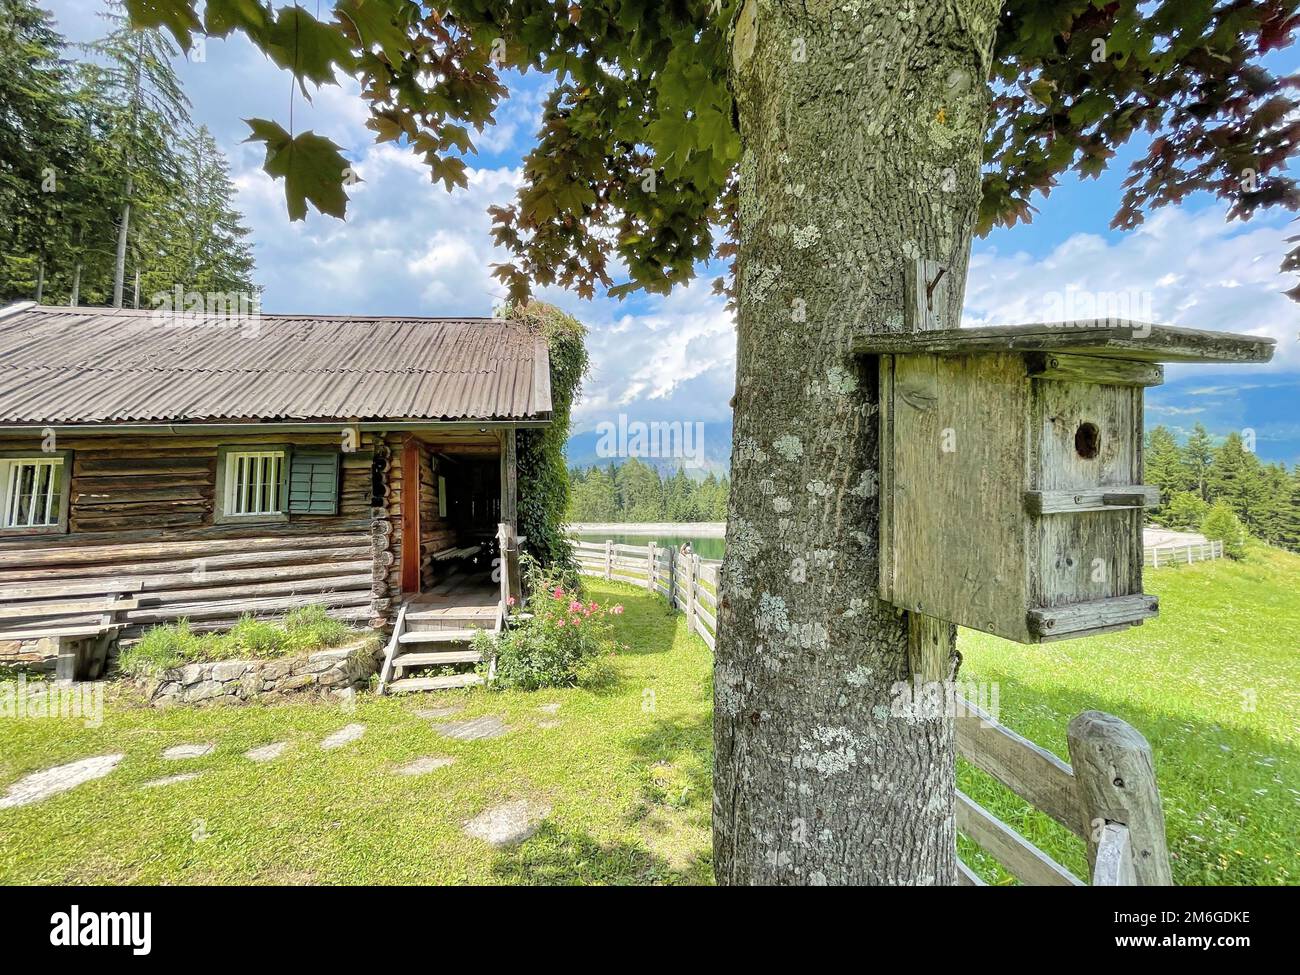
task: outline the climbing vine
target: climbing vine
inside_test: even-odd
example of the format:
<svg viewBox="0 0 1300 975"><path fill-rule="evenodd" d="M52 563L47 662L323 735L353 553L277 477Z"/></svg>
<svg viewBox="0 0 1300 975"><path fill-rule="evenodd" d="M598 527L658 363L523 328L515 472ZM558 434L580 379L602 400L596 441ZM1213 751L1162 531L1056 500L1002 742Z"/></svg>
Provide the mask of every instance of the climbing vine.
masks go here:
<svg viewBox="0 0 1300 975"><path fill-rule="evenodd" d="M581 382L588 369L588 356L584 341L587 330L577 319L553 306L538 300L499 309L500 316L519 323L546 341L549 349L551 374L552 422L547 428L519 430L517 442L519 533L527 538L526 547L545 565L564 574L576 574L577 567L572 545L563 531L569 495L569 482L564 451L569 436L571 409L581 390Z"/></svg>

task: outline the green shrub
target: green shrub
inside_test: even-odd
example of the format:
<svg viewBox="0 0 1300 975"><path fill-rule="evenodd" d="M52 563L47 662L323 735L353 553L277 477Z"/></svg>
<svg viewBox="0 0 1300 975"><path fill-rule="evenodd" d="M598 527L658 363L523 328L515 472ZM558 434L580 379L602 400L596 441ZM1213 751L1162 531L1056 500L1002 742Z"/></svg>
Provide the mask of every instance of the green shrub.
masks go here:
<svg viewBox="0 0 1300 975"><path fill-rule="evenodd" d="M1173 493L1163 515L1162 521L1167 527L1177 530L1195 530L1200 526L1208 514L1209 506L1197 493L1189 491Z"/></svg>
<svg viewBox="0 0 1300 975"><path fill-rule="evenodd" d="M147 630L138 642L121 650L118 659L118 669L123 673L135 676L146 676L189 663L248 658L263 659L306 653L337 645L353 635L345 624L328 616L324 606L314 605L291 612L279 623L245 613L227 633L193 633L188 620L182 619L173 624L154 626Z"/></svg>
<svg viewBox="0 0 1300 975"><path fill-rule="evenodd" d="M594 601L585 602L558 580L558 576L541 572L534 564L529 566L528 578L530 595L526 606L533 616L509 628L498 636L483 632L476 634L473 645L487 660L495 653L496 665L490 687L535 690L542 688L574 686L598 675L600 661L616 652L608 617L622 613L622 605L603 607ZM485 661L480 670L486 674L489 668Z"/></svg>
<svg viewBox="0 0 1300 975"><path fill-rule="evenodd" d="M1224 554L1233 559L1240 559L1244 557L1246 532L1240 520L1228 504L1221 501L1212 506L1201 525L1201 532L1209 541L1222 541Z"/></svg>

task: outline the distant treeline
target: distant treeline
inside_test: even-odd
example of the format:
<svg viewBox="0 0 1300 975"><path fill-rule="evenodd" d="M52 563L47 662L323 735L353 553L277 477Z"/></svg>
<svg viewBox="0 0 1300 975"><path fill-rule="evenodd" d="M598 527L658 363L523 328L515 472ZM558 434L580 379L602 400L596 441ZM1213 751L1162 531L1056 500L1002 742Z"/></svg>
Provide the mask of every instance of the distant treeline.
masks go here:
<svg viewBox="0 0 1300 975"><path fill-rule="evenodd" d="M1300 465L1290 471L1281 463L1263 464L1240 434L1233 432L1217 445L1205 427L1198 423L1185 444L1181 444L1172 432L1160 425L1148 432L1145 447L1145 483L1160 487L1162 504L1151 513L1151 520L1165 527L1181 530L1202 530L1210 538L1231 540L1234 519L1250 534L1266 542L1300 552Z"/></svg>
<svg viewBox="0 0 1300 975"><path fill-rule="evenodd" d="M664 478L657 469L631 457L619 466L613 465L571 468L569 520L576 522L674 522L725 521L729 481L711 473L701 480L693 479L682 468Z"/></svg>
<svg viewBox="0 0 1300 975"><path fill-rule="evenodd" d="M1240 434L1233 432L1219 443L1198 423L1185 444L1163 425L1148 431L1145 447L1145 483L1161 488L1161 505L1150 512L1150 521L1175 530L1202 531L1239 552L1241 537L1245 532L1270 544L1300 552L1300 465L1291 470L1281 463L1263 464ZM622 463L570 468L570 520L581 522L656 522L725 521L729 480L710 474L702 480L690 477L683 469L665 477L655 468L632 457Z"/></svg>

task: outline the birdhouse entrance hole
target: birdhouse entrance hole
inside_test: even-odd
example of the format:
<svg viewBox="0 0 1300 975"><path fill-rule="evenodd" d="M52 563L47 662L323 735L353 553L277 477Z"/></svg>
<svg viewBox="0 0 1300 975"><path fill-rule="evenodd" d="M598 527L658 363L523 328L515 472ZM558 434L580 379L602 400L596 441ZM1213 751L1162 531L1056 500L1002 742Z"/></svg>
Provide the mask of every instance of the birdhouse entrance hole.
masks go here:
<svg viewBox="0 0 1300 975"><path fill-rule="evenodd" d="M1086 459L1092 459L1097 456L1100 444L1100 431L1096 425L1089 422L1084 422L1078 428L1075 435L1075 449L1080 457Z"/></svg>

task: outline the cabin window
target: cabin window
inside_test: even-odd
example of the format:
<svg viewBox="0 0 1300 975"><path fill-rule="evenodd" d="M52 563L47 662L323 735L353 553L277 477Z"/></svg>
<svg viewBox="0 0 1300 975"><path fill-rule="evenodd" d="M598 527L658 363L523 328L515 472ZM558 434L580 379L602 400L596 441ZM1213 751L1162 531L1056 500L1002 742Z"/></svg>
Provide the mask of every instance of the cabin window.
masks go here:
<svg viewBox="0 0 1300 975"><path fill-rule="evenodd" d="M0 530L45 532L66 530L67 458L65 454L36 454L28 456L0 456Z"/></svg>
<svg viewBox="0 0 1300 975"><path fill-rule="evenodd" d="M222 448L219 453L218 465L221 506L217 514L219 521L260 520L287 520L286 502L289 452L288 448L276 446L258 449Z"/></svg>

